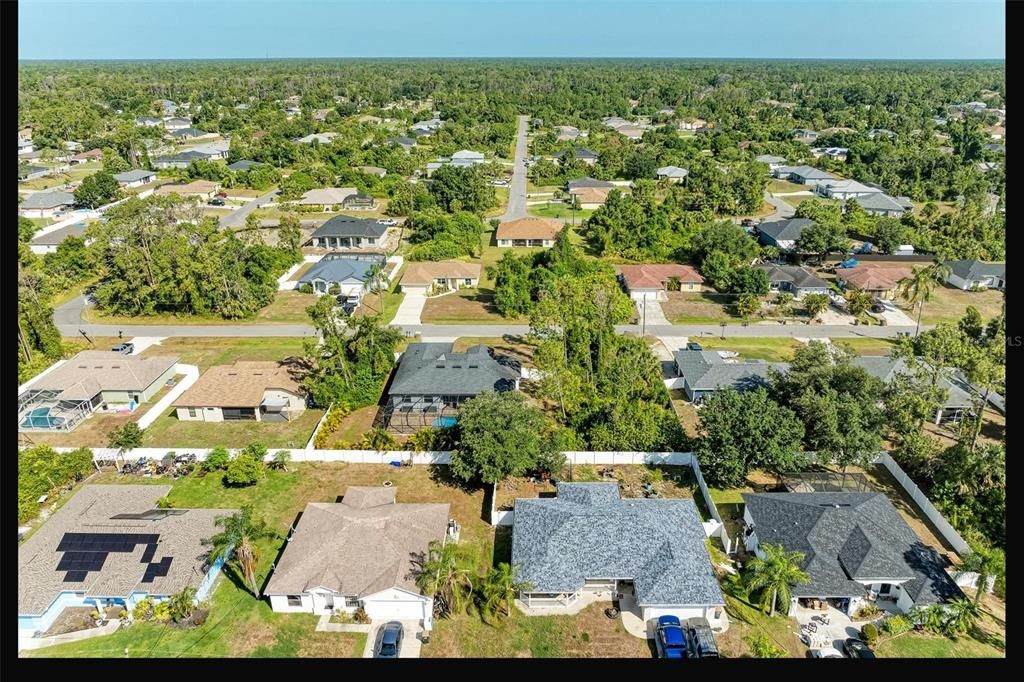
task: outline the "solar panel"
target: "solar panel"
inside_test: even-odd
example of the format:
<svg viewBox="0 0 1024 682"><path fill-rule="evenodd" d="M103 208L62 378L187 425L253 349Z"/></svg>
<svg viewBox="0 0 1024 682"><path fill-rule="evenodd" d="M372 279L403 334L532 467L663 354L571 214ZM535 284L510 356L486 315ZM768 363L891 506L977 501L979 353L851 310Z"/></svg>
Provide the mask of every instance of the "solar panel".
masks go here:
<svg viewBox="0 0 1024 682"><path fill-rule="evenodd" d="M81 582L85 580L87 576L87 572L81 571L74 571L66 573L66 574L63 580L64 583L71 582Z"/></svg>

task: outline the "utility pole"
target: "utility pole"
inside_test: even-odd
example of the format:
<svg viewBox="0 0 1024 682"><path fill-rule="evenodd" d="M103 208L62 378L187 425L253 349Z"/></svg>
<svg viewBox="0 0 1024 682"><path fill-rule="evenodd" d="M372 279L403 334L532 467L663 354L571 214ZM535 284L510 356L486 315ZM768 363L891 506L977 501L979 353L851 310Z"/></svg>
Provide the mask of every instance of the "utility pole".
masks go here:
<svg viewBox="0 0 1024 682"><path fill-rule="evenodd" d="M642 337L646 336L645 332L646 324L646 306L647 294L645 291L643 300L642 319Z"/></svg>

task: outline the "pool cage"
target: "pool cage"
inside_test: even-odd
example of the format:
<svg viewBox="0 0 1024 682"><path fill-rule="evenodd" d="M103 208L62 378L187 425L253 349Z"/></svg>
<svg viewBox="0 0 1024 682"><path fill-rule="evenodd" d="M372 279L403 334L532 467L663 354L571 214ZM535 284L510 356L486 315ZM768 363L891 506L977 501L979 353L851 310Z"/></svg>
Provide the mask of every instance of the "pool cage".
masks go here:
<svg viewBox="0 0 1024 682"><path fill-rule="evenodd" d="M826 492L875 492L875 488L865 474L859 473L827 472L791 472L779 474L779 488L788 492L803 493Z"/></svg>
<svg viewBox="0 0 1024 682"><path fill-rule="evenodd" d="M92 413L101 402L101 397L99 393L91 399L67 400L57 399L62 391L42 389L28 391L18 398L19 431L60 431L69 432Z"/></svg>
<svg viewBox="0 0 1024 682"><path fill-rule="evenodd" d="M378 415L378 425L396 433L407 434L429 427L446 427L453 426L461 403L472 396L399 396L390 398Z"/></svg>

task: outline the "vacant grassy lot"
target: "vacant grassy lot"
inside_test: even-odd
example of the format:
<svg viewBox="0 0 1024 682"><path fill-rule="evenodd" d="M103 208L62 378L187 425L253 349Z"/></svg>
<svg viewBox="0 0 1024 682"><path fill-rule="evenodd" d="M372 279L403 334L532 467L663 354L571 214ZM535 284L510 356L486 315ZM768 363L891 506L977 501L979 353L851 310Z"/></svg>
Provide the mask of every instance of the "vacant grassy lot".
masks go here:
<svg viewBox="0 0 1024 682"><path fill-rule="evenodd" d="M258 440L269 448L304 448L324 411L310 408L289 422L234 421L211 423L199 421L179 421L172 406L168 411L145 430L142 447L195 448L238 447Z"/></svg>
<svg viewBox="0 0 1024 682"><path fill-rule="evenodd" d="M732 314L731 307L733 297L714 293L699 293L668 291L668 301L662 302L662 309L667 319L674 324L716 324L723 321L729 323L738 323L742 321L740 317Z"/></svg>
<svg viewBox="0 0 1024 682"><path fill-rule="evenodd" d="M326 449L341 449L354 448L364 435L370 431L379 408L376 404L355 410L343 419L332 437L328 442Z"/></svg>
<svg viewBox="0 0 1024 682"><path fill-rule="evenodd" d="M527 324L526 318L507 319L500 315L493 303L493 290L480 288L481 289L461 289L455 293L427 299L421 315L422 322L433 324Z"/></svg>
<svg viewBox="0 0 1024 682"><path fill-rule="evenodd" d="M551 202L551 203L528 205L527 210L530 215L543 218L561 219L571 223L574 217L576 225L580 224L594 213L596 209L579 209L574 212L565 204L560 202Z"/></svg>
<svg viewBox="0 0 1024 682"><path fill-rule="evenodd" d="M778 193L788 193L802 191L809 191L809 186L808 186L779 179L771 179L766 188L769 193L777 194Z"/></svg>
<svg viewBox="0 0 1024 682"><path fill-rule="evenodd" d="M90 306L82 311L83 320L96 324L150 325L237 325L274 323L287 324L305 324L310 322L304 308L316 302L315 294L305 294L295 291L281 291L276 294L274 300L251 317L243 319L226 319L219 316L181 315L163 313L147 316L127 316L109 315Z"/></svg>
<svg viewBox="0 0 1024 682"><path fill-rule="evenodd" d="M832 340L833 345L841 343L852 347L858 355L888 356L894 344L894 340L885 338L837 338Z"/></svg>
<svg viewBox="0 0 1024 682"><path fill-rule="evenodd" d="M197 365L201 372L215 365L229 364L237 360L282 360L303 354L302 338L290 337L271 337L257 338L235 337L172 337L164 340L158 345L151 346L142 352L142 356L167 355L179 355L179 362Z"/></svg>
<svg viewBox="0 0 1024 682"><path fill-rule="evenodd" d="M955 323L964 315L968 306L972 306L978 310L983 319L987 321L996 317L1002 312L1004 294L996 290L976 291L978 292L964 291L947 285L943 285L934 289L930 300L924 304L921 320L921 324L930 325L946 322ZM906 301L899 300L895 302L913 319L917 318L917 307L909 305Z"/></svg>
<svg viewBox="0 0 1024 682"><path fill-rule="evenodd" d="M361 305L354 313L354 317L361 317L382 314L382 323L387 324L393 319L405 296L403 292L386 291L382 293L372 293L364 295Z"/></svg>
<svg viewBox="0 0 1024 682"><path fill-rule="evenodd" d="M498 202L496 206L486 212L484 217L488 219L502 216L507 209L510 191L508 187L498 187L494 187L497 201Z"/></svg>
<svg viewBox="0 0 1024 682"><path fill-rule="evenodd" d="M970 632L954 639L950 639L926 633L910 632L892 639L882 640L874 650L880 658L982 658L1006 657L1006 643L1005 602L991 594L985 596L981 604L982 617L976 627ZM975 598L975 591L970 588L964 588L967 597L971 599Z"/></svg>
<svg viewBox="0 0 1024 682"><path fill-rule="evenodd" d="M699 343L706 350L717 351L722 350L740 352L739 360L763 360L773 362L782 362L791 360L795 350L803 345L800 342L788 337L740 337L730 338L727 331L725 341L718 336L712 337L691 338L691 340Z"/></svg>

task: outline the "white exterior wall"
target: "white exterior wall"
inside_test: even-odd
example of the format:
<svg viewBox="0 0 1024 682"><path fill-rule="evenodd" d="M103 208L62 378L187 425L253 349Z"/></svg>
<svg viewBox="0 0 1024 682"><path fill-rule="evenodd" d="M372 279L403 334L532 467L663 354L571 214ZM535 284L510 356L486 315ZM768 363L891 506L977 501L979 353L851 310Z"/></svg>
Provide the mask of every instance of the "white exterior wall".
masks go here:
<svg viewBox="0 0 1024 682"><path fill-rule="evenodd" d="M65 211L70 209L70 206L59 206L52 208L28 209L20 209L18 214L31 218L47 218L52 217L59 212Z"/></svg>
<svg viewBox="0 0 1024 682"><path fill-rule="evenodd" d="M416 293L414 294L426 295L430 288L430 285L414 284L401 284L401 290L408 294Z"/></svg>
<svg viewBox="0 0 1024 682"><path fill-rule="evenodd" d="M664 615L674 615L682 621L693 618L705 618L713 628L723 625L726 619L724 605L718 606L692 606L688 605L672 606L643 606L642 611L642 618L646 622Z"/></svg>
<svg viewBox="0 0 1024 682"><path fill-rule="evenodd" d="M373 595L369 595L362 600L364 611L374 620L416 620L421 621L430 617L433 607L432 599L396 588L389 588Z"/></svg>
<svg viewBox="0 0 1024 682"><path fill-rule="evenodd" d="M271 607L274 612L285 613L312 613L314 610L312 597L307 594L302 595L292 595L301 597L302 602L302 606L289 606L288 603L287 595L271 595L270 598Z"/></svg>
<svg viewBox="0 0 1024 682"><path fill-rule="evenodd" d="M197 407L193 408L196 414L194 417L190 416L188 406L176 408L176 413L179 420L186 421L195 421L218 422L224 421L221 408L217 407Z"/></svg>
<svg viewBox="0 0 1024 682"><path fill-rule="evenodd" d="M666 291L662 289L631 289L629 292L631 299L639 303L643 302L645 298L649 301L666 301L668 297Z"/></svg>
<svg viewBox="0 0 1024 682"><path fill-rule="evenodd" d="M263 399L274 401L287 400L288 404L285 410L292 411L300 411L305 409L305 402L302 397L286 391L277 389L269 389L264 392ZM257 408L257 415L259 411Z"/></svg>

